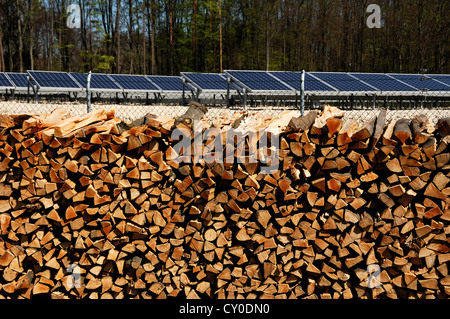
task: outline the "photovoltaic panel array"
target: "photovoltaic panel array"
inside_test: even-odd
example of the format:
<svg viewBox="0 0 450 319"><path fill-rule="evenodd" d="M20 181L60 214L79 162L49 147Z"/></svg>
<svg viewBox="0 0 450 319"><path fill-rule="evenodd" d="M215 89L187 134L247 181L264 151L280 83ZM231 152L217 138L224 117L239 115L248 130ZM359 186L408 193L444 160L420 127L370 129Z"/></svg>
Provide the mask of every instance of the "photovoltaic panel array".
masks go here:
<svg viewBox="0 0 450 319"><path fill-rule="evenodd" d="M158 87L153 84L146 76L140 75L126 75L110 74L111 78L126 91L138 91L153 92L157 92L162 91Z"/></svg>
<svg viewBox="0 0 450 319"><path fill-rule="evenodd" d="M195 88L200 92L225 93L229 87L233 91L237 89L242 92L243 87L249 93L267 94L288 93L298 94L300 90L301 72L234 70L227 70L224 74L218 73L181 73L181 77L176 76L132 75L91 73L91 89L100 92L105 91L156 92L183 92L183 80L187 83L184 89ZM450 75L395 74L344 72L306 72L304 85L306 93L321 94L368 94L422 94L429 91L439 94L447 94L450 90ZM0 73L0 89L18 89L26 90L28 86L28 76L30 76L32 84L37 84L40 90L53 91L78 91L86 89L87 73L73 73L42 71L28 71L28 73Z"/></svg>
<svg viewBox="0 0 450 319"><path fill-rule="evenodd" d="M282 82L278 79L266 72L262 71L242 71L228 70L224 72L229 75L233 80L241 84L252 92L259 91L263 91L267 92L274 91L294 91L295 89L286 84Z"/></svg>
<svg viewBox="0 0 450 319"><path fill-rule="evenodd" d="M181 77L173 76L155 76L151 75L153 76L146 76L149 80L163 91L179 92L183 91L183 85Z"/></svg>
<svg viewBox="0 0 450 319"><path fill-rule="evenodd" d="M14 73L8 72L6 74L11 81L14 85L16 90L24 90L28 89L28 73Z"/></svg>
<svg viewBox="0 0 450 319"><path fill-rule="evenodd" d="M416 91L417 89L405 83L399 81L393 78L386 74L372 73L350 73L351 75L364 82L376 88L380 91Z"/></svg>
<svg viewBox="0 0 450 319"><path fill-rule="evenodd" d="M0 88L3 89L14 89L15 87L14 85L6 75L5 73L0 73Z"/></svg>
<svg viewBox="0 0 450 319"><path fill-rule="evenodd" d="M338 94L342 93L349 94L353 93L366 94L373 94L377 93L386 94L409 94L413 93L418 94L425 90L434 91L449 91L450 83L450 77L447 75L436 75L402 74L364 73L324 72L306 72L304 87L306 93L323 94ZM268 92L266 93L282 92L288 90L286 86L297 92L300 91L301 77L301 72L283 71L227 71L224 72L231 78L232 82L236 82L247 88L248 92Z"/></svg>
<svg viewBox="0 0 450 319"><path fill-rule="evenodd" d="M278 72L267 72L271 75L275 77L279 80L287 84L291 87L295 89L300 89L301 79L301 72L293 72L287 71L285 72L282 71Z"/></svg>
<svg viewBox="0 0 450 319"><path fill-rule="evenodd" d="M122 88L114 82L108 74L96 73L91 73L91 78L90 89L97 91L121 91ZM86 73L70 73L85 90L87 85L87 80L88 74Z"/></svg>
<svg viewBox="0 0 450 319"><path fill-rule="evenodd" d="M310 72L309 74L318 79L324 82L340 91L346 91L350 92L355 91L377 91L377 89L369 85L346 73L317 72Z"/></svg>
<svg viewBox="0 0 450 319"><path fill-rule="evenodd" d="M74 78L67 73L63 72L58 72L36 71L28 71L28 73L33 79L40 89L55 91L60 91L64 90L68 91L81 90L82 88Z"/></svg>
<svg viewBox="0 0 450 319"><path fill-rule="evenodd" d="M449 91L450 87L440 82L435 80L428 76L419 74L388 74L392 77L409 85L414 87L418 90L441 91Z"/></svg>
<svg viewBox="0 0 450 319"><path fill-rule="evenodd" d="M202 91L227 91L227 82L226 78L223 74L209 73L182 73L182 76L190 83L194 86Z"/></svg>
<svg viewBox="0 0 450 319"><path fill-rule="evenodd" d="M435 80L440 82L441 83L442 83L449 87L450 90L450 75L430 75L428 76Z"/></svg>
<svg viewBox="0 0 450 319"><path fill-rule="evenodd" d="M119 91L123 89L120 85L119 85L112 79L110 75L101 73L91 73L91 79L90 88L93 88L97 90L107 91L110 90L115 91ZM87 80L87 73L86 75L86 79L85 84Z"/></svg>
<svg viewBox="0 0 450 319"><path fill-rule="evenodd" d="M268 72L273 76L287 84L291 87L295 89L296 91L300 91L301 79L301 72L280 71L278 72ZM305 80L304 85L305 91L328 91L332 92L336 90L325 83L311 76L310 74L306 73L305 76Z"/></svg>

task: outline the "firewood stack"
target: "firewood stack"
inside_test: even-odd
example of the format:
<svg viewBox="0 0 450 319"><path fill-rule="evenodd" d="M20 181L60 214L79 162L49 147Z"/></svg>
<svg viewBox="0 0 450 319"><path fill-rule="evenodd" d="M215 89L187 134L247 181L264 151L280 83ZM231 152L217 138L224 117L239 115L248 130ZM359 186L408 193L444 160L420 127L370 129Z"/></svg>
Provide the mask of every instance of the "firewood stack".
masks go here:
<svg viewBox="0 0 450 319"><path fill-rule="evenodd" d="M450 119L446 118L433 125L424 116L387 121L385 110L359 128L355 120L343 120L343 111L327 106L321 111L311 111L301 118L288 112L272 119L264 119L252 114L237 115L234 119L212 120L208 124L225 131L258 126L279 138L279 149L275 161L279 160L278 169L268 174L261 172L261 163L216 162L194 161L181 164L171 132L180 127L193 142L196 135L192 121L148 117L143 125L124 130L113 112L96 111L82 117L71 117L60 109L43 116L20 115L0 117L0 298L270 298L449 298L450 292L448 265L450 258ZM249 149L248 136L237 142L237 149ZM212 147L206 141L201 147ZM282 129L279 136L274 127Z"/></svg>

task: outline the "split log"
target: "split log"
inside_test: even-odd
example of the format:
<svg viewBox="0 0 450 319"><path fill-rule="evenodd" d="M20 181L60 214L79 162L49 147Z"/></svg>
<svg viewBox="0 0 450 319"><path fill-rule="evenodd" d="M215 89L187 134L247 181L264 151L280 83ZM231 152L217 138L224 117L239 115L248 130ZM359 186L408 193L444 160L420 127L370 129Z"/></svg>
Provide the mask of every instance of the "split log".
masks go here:
<svg viewBox="0 0 450 319"><path fill-rule="evenodd" d="M176 119L174 125L176 126L181 123L189 127L193 126L194 121L201 119L208 111L208 109L204 106L194 101L192 101L188 104L190 105L187 111L181 116Z"/></svg>
<svg viewBox="0 0 450 319"><path fill-rule="evenodd" d="M348 119L344 124L338 134L337 139L337 145L338 147L343 146L351 142L352 140L352 136L355 132L357 128L358 124L356 120L354 119Z"/></svg>
<svg viewBox="0 0 450 319"><path fill-rule="evenodd" d="M394 129L394 134L397 139L404 145L406 141L412 137L411 128L410 130L409 124L410 120L406 119L399 119L396 123Z"/></svg>
<svg viewBox="0 0 450 319"><path fill-rule="evenodd" d="M292 118L288 124L289 130L296 131L307 131L311 127L319 113L317 110L312 110L314 111L309 111L306 115L302 117Z"/></svg>
<svg viewBox="0 0 450 319"><path fill-rule="evenodd" d="M364 124L362 128L353 134L351 138L353 142L361 141L366 139L372 136L374 131L375 122L377 118L378 117L373 117L373 118Z"/></svg>
<svg viewBox="0 0 450 319"><path fill-rule="evenodd" d="M374 131L373 136L372 149L377 144L381 137L385 128L387 111L384 109L379 112L379 113L376 120L376 125Z"/></svg>
<svg viewBox="0 0 450 319"><path fill-rule="evenodd" d="M438 122L438 130L441 137L443 138L450 134L450 118L443 118L445 119L440 119Z"/></svg>

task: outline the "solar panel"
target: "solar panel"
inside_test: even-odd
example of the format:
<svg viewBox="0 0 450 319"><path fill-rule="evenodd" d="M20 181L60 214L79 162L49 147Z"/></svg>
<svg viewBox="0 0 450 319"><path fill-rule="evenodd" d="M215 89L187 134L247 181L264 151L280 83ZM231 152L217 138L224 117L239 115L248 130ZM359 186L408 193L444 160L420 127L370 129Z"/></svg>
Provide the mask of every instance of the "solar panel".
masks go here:
<svg viewBox="0 0 450 319"><path fill-rule="evenodd" d="M448 86L448 89L446 90L450 90L450 75L427 75L427 77L429 77L436 81L437 81L444 84Z"/></svg>
<svg viewBox="0 0 450 319"><path fill-rule="evenodd" d="M67 73L63 72L34 71L28 71L28 73L38 85L40 89L49 90L64 90L66 91L81 90L81 86Z"/></svg>
<svg viewBox="0 0 450 319"><path fill-rule="evenodd" d="M346 73L340 73L318 72L310 72L310 74L319 79L325 82L340 91L376 91L376 89L368 85L353 77Z"/></svg>
<svg viewBox="0 0 450 319"><path fill-rule="evenodd" d="M91 78L90 89L94 90L103 91L120 91L123 89L115 83L109 76L108 74L96 73L91 73ZM87 79L88 73L70 73L78 82L85 90L87 83Z"/></svg>
<svg viewBox="0 0 450 319"><path fill-rule="evenodd" d="M13 84L9 79L4 73L0 73L0 88L5 89L14 89L14 85Z"/></svg>
<svg viewBox="0 0 450 319"><path fill-rule="evenodd" d="M182 76L188 80L188 81L198 88L203 91L227 91L227 82L226 78L223 74L213 73L182 73Z"/></svg>
<svg viewBox="0 0 450 319"><path fill-rule="evenodd" d="M269 72L269 73L290 86L296 89L296 90L300 90L301 80L301 72ZM305 91L334 91L336 90L305 72L305 81L304 85Z"/></svg>
<svg viewBox="0 0 450 319"><path fill-rule="evenodd" d="M181 77L173 76L147 76L148 79L154 84L160 88L164 91L172 91L179 92L183 91L183 86Z"/></svg>
<svg viewBox="0 0 450 319"><path fill-rule="evenodd" d="M236 81L240 83L251 91L293 91L294 89L283 83L278 79L272 76L268 73L264 71L224 71L229 75Z"/></svg>
<svg viewBox="0 0 450 319"><path fill-rule="evenodd" d="M24 90L28 88L28 74L26 73L14 73L8 72L10 73L5 73L17 89L21 90Z"/></svg>
<svg viewBox="0 0 450 319"><path fill-rule="evenodd" d="M157 92L162 91L158 87L153 84L146 76L140 75L127 75L111 74L110 77L126 91L147 91L145 92L152 91Z"/></svg>
<svg viewBox="0 0 450 319"><path fill-rule="evenodd" d="M416 91L417 89L404 83L397 80L385 74L365 73L349 73L353 76L365 82L381 91Z"/></svg>
<svg viewBox="0 0 450 319"><path fill-rule="evenodd" d="M442 91L448 91L449 87L444 84L434 80L428 76L419 74L388 74L392 77L414 87L419 90Z"/></svg>

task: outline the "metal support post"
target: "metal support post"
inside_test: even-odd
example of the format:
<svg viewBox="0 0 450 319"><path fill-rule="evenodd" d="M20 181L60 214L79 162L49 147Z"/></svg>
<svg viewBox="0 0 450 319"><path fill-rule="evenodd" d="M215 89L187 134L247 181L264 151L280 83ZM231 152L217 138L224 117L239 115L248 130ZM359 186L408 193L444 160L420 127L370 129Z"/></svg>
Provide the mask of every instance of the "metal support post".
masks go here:
<svg viewBox="0 0 450 319"><path fill-rule="evenodd" d="M187 103L186 104L185 93L185 80L186 79L182 78L182 105L186 105Z"/></svg>
<svg viewBox="0 0 450 319"><path fill-rule="evenodd" d="M305 76L305 70L302 70L301 74L300 91L300 95L301 111L301 115L303 118L304 114L305 98L304 90Z"/></svg>
<svg viewBox="0 0 450 319"><path fill-rule="evenodd" d="M27 103L30 103L30 90L31 80L29 74L27 77Z"/></svg>
<svg viewBox="0 0 450 319"><path fill-rule="evenodd" d="M244 110L247 110L247 95L246 88L243 88L244 102Z"/></svg>
<svg viewBox="0 0 450 319"><path fill-rule="evenodd" d="M227 86L226 101L226 105L228 109L230 106L230 79L231 78L227 77Z"/></svg>
<svg viewBox="0 0 450 319"><path fill-rule="evenodd" d="M88 72L86 87L87 101L87 112L90 113L91 111L91 94L90 90L91 76L91 71Z"/></svg>

